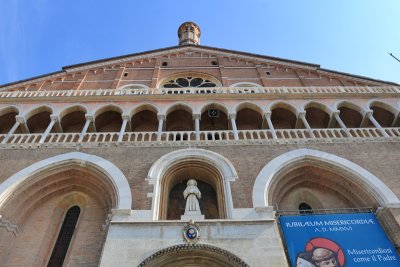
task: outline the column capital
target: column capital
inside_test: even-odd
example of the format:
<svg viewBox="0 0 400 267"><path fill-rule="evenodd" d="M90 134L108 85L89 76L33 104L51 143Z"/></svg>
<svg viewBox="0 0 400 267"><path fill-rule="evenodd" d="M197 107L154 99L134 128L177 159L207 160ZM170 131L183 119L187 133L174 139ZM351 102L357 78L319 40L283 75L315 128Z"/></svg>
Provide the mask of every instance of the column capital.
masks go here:
<svg viewBox="0 0 400 267"><path fill-rule="evenodd" d="M58 122L59 120L59 116L54 114L51 114L50 117L51 121Z"/></svg>
<svg viewBox="0 0 400 267"><path fill-rule="evenodd" d="M160 122L160 120L165 120L166 117L165 114L159 114L161 113L157 114L157 118Z"/></svg>
<svg viewBox="0 0 400 267"><path fill-rule="evenodd" d="M90 121L93 122L95 121L94 117L95 116L91 115L86 114L85 117L85 119Z"/></svg>
<svg viewBox="0 0 400 267"><path fill-rule="evenodd" d="M373 115L373 110L367 110L365 114L365 116L372 117Z"/></svg>
<svg viewBox="0 0 400 267"><path fill-rule="evenodd" d="M266 119L269 119L271 117L272 113L271 111L266 111L268 112L264 112L263 114Z"/></svg>
<svg viewBox="0 0 400 267"><path fill-rule="evenodd" d="M122 119L122 120L126 120L129 121L130 120L130 116L127 114L123 114L121 115Z"/></svg>
<svg viewBox="0 0 400 267"><path fill-rule="evenodd" d="M193 113L192 116L193 120L199 119L200 121L201 117L201 114L199 113Z"/></svg>
<svg viewBox="0 0 400 267"><path fill-rule="evenodd" d="M16 122L17 122L21 124L26 124L26 120L25 117L18 115L15 116Z"/></svg>
<svg viewBox="0 0 400 267"><path fill-rule="evenodd" d="M236 117L236 113L229 113L229 117L230 119L234 119L235 121Z"/></svg>
<svg viewBox="0 0 400 267"><path fill-rule="evenodd" d="M301 111L299 112L298 113L298 117L303 118L305 118L306 112L305 111Z"/></svg>

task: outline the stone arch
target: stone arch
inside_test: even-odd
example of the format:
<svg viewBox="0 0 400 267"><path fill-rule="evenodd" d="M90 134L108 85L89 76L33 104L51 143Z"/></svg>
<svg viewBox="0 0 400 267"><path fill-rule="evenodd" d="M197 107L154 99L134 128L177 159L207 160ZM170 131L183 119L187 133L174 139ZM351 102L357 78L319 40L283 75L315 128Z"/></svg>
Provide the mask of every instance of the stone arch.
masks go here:
<svg viewBox="0 0 400 267"><path fill-rule="evenodd" d="M311 128L328 128L329 122L332 115L332 110L327 106L326 105L316 101L310 101L304 105L305 115L306 119L309 124Z"/></svg>
<svg viewBox="0 0 400 267"><path fill-rule="evenodd" d="M196 163L202 163L219 175L219 181L214 181L221 187L220 189L223 194L224 207L226 218L232 218L233 205L231 192L230 183L238 178L235 168L229 160L214 152L202 149L194 149L190 148L188 149L176 150L165 155L158 159L152 166L149 171L147 179L149 183L154 186L152 197L152 209L153 219L158 220L162 213L162 196L165 185L167 181L165 177L168 172L182 163L187 163L191 164Z"/></svg>
<svg viewBox="0 0 400 267"><path fill-rule="evenodd" d="M132 110L131 111L129 116L130 118L130 127L133 132L146 132L157 131L158 127L158 120L157 116L159 112L159 108L156 106L152 104L146 103L138 105Z"/></svg>
<svg viewBox="0 0 400 267"><path fill-rule="evenodd" d="M188 112L192 114L193 112L193 110L191 106L183 102L178 102L173 104L166 109L164 113L166 116L170 113L179 110L183 110Z"/></svg>
<svg viewBox="0 0 400 267"><path fill-rule="evenodd" d="M343 107L351 109L356 111L362 115L363 116L365 115L366 111L364 108L354 103L344 100L345 101L340 101L334 105L336 110L341 108Z"/></svg>
<svg viewBox="0 0 400 267"><path fill-rule="evenodd" d="M107 160L98 156L88 154L79 152L72 152L70 153L62 154L39 161L19 171L0 184L0 210L12 196L14 191L20 187L32 182L34 182L37 177L44 173L62 168L66 166L87 166L102 174L105 178L112 186L112 190L114 194L115 202L114 209L129 213L132 205L132 198L129 185L125 176L114 164Z"/></svg>
<svg viewBox="0 0 400 267"><path fill-rule="evenodd" d="M50 123L51 119L51 115L54 114L54 108L49 105L44 105L36 107L35 107L25 113L26 124L28 128L31 133L43 133L46 129Z"/></svg>
<svg viewBox="0 0 400 267"><path fill-rule="evenodd" d="M123 108L121 106L113 104L107 104L100 107L93 113L94 117L94 119L100 115L105 112L112 111L117 112L121 114L125 113L124 112Z"/></svg>
<svg viewBox="0 0 400 267"><path fill-rule="evenodd" d="M305 110L308 108L317 108L323 111L329 115L331 115L333 111L329 106L325 104L318 101L308 101L310 102L306 102L302 108L300 109Z"/></svg>
<svg viewBox="0 0 400 267"><path fill-rule="evenodd" d="M206 266L221 266L244 267L250 267L244 261L232 253L224 249L206 244L180 244L162 249L156 252L141 262L137 267L154 267L158 266L173 267L182 267L193 264L200 264ZM179 262L177 262L177 257L179 257Z"/></svg>
<svg viewBox="0 0 400 267"><path fill-rule="evenodd" d="M258 175L254 184L252 197L253 201L253 207L273 206L271 202L273 192L273 184L277 181L279 172L288 167L297 163L310 161L315 163L319 163L344 174L348 180L358 185L367 191L378 204L384 207L400 207L400 201L396 195L377 177L362 167L344 158L328 153L316 150L306 149L297 149L283 154L275 158L265 165Z"/></svg>
<svg viewBox="0 0 400 267"><path fill-rule="evenodd" d="M75 104L66 107L59 111L58 115L60 120L61 120L70 113L73 112L78 111L85 112L83 113L88 114L88 110L87 106L80 104Z"/></svg>
<svg viewBox="0 0 400 267"><path fill-rule="evenodd" d="M19 114L21 114L21 111L19 107L18 106L10 105L11 106L7 106L0 108L0 116L2 116L6 114L11 112Z"/></svg>
<svg viewBox="0 0 400 267"><path fill-rule="evenodd" d="M40 105L42 106L37 106L32 108L24 113L23 115L25 118L27 120L37 114L43 112L49 112L50 114L54 114L54 108L52 106L48 105Z"/></svg>
<svg viewBox="0 0 400 267"><path fill-rule="evenodd" d="M267 108L267 112L270 111L271 113L271 119L273 126L277 129L294 129L296 126L297 119L299 112L295 107L288 103L286 102L278 101L270 104Z"/></svg>
<svg viewBox="0 0 400 267"><path fill-rule="evenodd" d="M61 127L63 132L80 132L83 128L86 121L85 115L88 113L88 109L86 106L79 104L75 104L77 105L73 105L66 107L59 112L59 119Z"/></svg>
<svg viewBox="0 0 400 267"><path fill-rule="evenodd" d="M19 107L15 106L11 105L13 106L8 106L0 108L0 133L7 134L10 130L14 126L16 121L16 116L20 115L20 111ZM18 133L20 129L19 130L19 126L16 133Z"/></svg>
<svg viewBox="0 0 400 267"><path fill-rule="evenodd" d="M200 114L201 114L207 110L207 109L211 107L219 109L224 112L228 115L230 113L230 109L223 103L217 102L209 102L205 104L200 108Z"/></svg>
<svg viewBox="0 0 400 267"><path fill-rule="evenodd" d="M397 116L398 118L399 110L389 104L386 103L381 101L375 100L371 100L368 104L369 109L373 111L373 116L382 127L390 127L399 126L395 124Z"/></svg>
<svg viewBox="0 0 400 267"><path fill-rule="evenodd" d="M209 102L201 107L200 112L200 129L203 130L228 130L229 128L229 109L224 104L217 102ZM219 111L218 115L213 117L208 115L208 110L210 110L211 109L215 109L219 110Z"/></svg>
<svg viewBox="0 0 400 267"><path fill-rule="evenodd" d="M146 110L152 111L153 112L157 114L160 113L160 108L154 104L150 103L142 103L140 104L135 106L129 113L130 117L131 117L138 113L139 112Z"/></svg>
<svg viewBox="0 0 400 267"><path fill-rule="evenodd" d="M263 124L263 111L261 107L254 103L252 102L247 101L239 103L235 108L236 114L236 121L237 129L240 130L261 129Z"/></svg>
<svg viewBox="0 0 400 267"><path fill-rule="evenodd" d="M286 109L293 113L297 118L299 111L296 107L289 103L284 101L274 101L267 106L266 110L267 112L271 112L275 109L280 108Z"/></svg>

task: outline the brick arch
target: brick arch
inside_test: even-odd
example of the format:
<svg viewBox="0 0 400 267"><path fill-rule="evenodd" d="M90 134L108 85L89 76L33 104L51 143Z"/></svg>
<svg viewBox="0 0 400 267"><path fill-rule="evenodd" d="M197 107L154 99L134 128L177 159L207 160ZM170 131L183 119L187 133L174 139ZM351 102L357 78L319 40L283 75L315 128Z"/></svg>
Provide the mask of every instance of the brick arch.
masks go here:
<svg viewBox="0 0 400 267"><path fill-rule="evenodd" d="M396 195L377 177L362 167L344 158L328 153L316 150L306 149L298 149L283 154L275 158L265 165L258 175L254 184L252 196L253 202L253 207L257 207L272 206L273 185L278 179L280 171L297 163L310 161L324 165L343 173L348 180L358 185L367 191L378 204L384 207L398 206L400 205L400 201Z"/></svg>
<svg viewBox="0 0 400 267"><path fill-rule="evenodd" d="M20 188L39 181L45 175L64 168L73 166L77 167L82 166L98 174L108 184L113 188L109 188L113 194L111 197L115 199L113 208L119 210L122 212L130 212L132 204L132 198L129 185L125 176L114 164L107 160L97 156L79 152L73 152L69 153L63 154L39 161L23 169L10 177L1 184L0 185L0 211L8 201L13 197L13 193Z"/></svg>
<svg viewBox="0 0 400 267"><path fill-rule="evenodd" d="M210 80L212 82L217 85L215 86L217 87L221 87L222 85L220 80L213 76L209 74L201 72L180 72L161 78L159 81L157 85L157 87L161 87L162 86L168 81L172 79L176 79L182 77L189 77L187 76L197 77Z"/></svg>
<svg viewBox="0 0 400 267"><path fill-rule="evenodd" d="M230 161L224 157L214 152L202 149L182 149L167 154L158 159L152 166L149 171L147 179L150 185L154 185L154 188L152 196L152 214L154 220L158 220L161 215L162 204L163 198L164 189L168 175L175 168L185 167L188 163L191 167L194 164L198 164L212 171L217 177L215 183L219 186L221 191L220 193L223 194L225 215L226 218L231 218L232 216L233 205L230 186L230 182L236 180L238 177L235 169Z"/></svg>

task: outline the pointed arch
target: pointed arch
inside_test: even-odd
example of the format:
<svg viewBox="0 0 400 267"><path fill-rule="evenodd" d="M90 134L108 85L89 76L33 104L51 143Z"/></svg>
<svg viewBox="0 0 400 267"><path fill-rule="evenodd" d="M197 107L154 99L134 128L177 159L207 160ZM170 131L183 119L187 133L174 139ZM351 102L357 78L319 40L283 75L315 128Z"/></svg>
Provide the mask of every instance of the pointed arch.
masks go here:
<svg viewBox="0 0 400 267"><path fill-rule="evenodd" d="M347 174L347 177L354 182L364 187L371 193L373 198L382 206L387 207L400 207L400 201L396 195L377 177L362 167L344 158L328 153L316 150L306 149L297 149L283 154L275 158L265 165L258 175L254 184L252 196L253 202L253 207L273 206L270 200L272 193L272 186L276 179L280 170L297 162L306 161L314 161L329 165Z"/></svg>
<svg viewBox="0 0 400 267"><path fill-rule="evenodd" d="M130 212L132 204L132 199L129 185L127 180L123 173L111 162L101 157L79 152L72 152L51 157L35 163L19 171L0 184L0 210L16 189L35 179L39 175L58 168L72 165L85 166L93 169L101 173L104 178L112 185L115 199L115 209L127 212Z"/></svg>

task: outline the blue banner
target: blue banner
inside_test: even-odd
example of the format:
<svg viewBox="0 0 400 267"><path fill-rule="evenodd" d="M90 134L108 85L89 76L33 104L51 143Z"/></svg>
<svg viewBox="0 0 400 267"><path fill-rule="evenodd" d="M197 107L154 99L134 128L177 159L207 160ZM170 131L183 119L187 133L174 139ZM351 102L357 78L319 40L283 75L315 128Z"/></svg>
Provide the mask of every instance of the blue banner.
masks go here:
<svg viewBox="0 0 400 267"><path fill-rule="evenodd" d="M289 256L291 267L390 267L400 267L400 259L393 245L388 239L381 226L373 213L357 213L355 214L306 215L298 216L282 216L279 218Z"/></svg>

